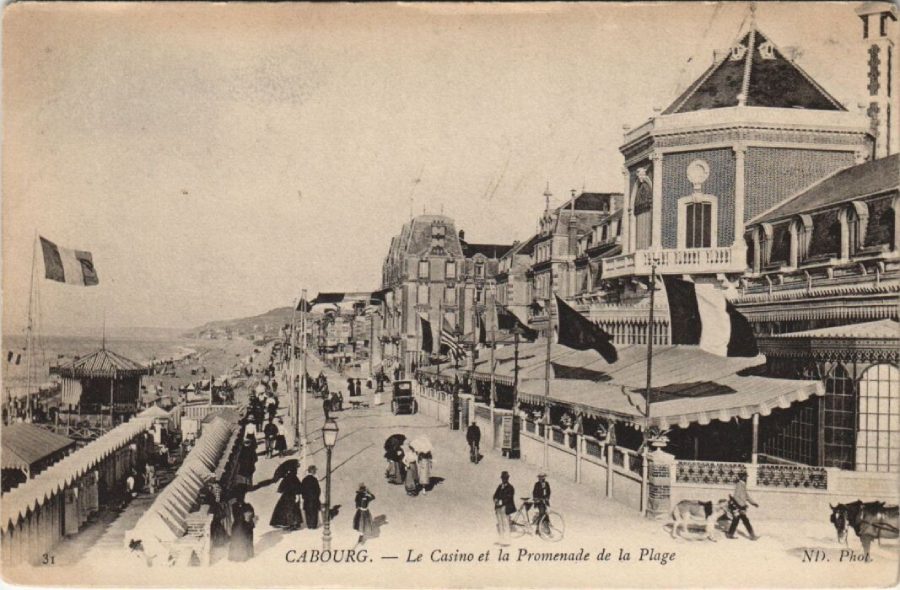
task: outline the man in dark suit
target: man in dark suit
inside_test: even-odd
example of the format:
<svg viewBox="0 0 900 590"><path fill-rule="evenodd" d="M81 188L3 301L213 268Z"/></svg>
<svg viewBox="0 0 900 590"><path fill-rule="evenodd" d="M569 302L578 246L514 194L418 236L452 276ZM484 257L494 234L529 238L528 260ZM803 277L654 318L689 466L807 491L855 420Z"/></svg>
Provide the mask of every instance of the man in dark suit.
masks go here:
<svg viewBox="0 0 900 590"><path fill-rule="evenodd" d="M501 483L495 491L493 498L497 523L497 528L500 539L499 545L509 545L510 525L510 518L512 514L516 512L515 501L515 491L513 486L509 482L509 475L507 471L501 472Z"/></svg>
<svg viewBox="0 0 900 590"><path fill-rule="evenodd" d="M473 421L468 427L466 433L466 439L470 449L470 461L477 464L480 458L479 448L480 444L481 432L477 424Z"/></svg>
<svg viewBox="0 0 900 590"><path fill-rule="evenodd" d="M317 466L313 465L308 467L308 473L301 482L300 489L300 494L302 499L304 516L308 528L313 529L317 528L318 524L319 513L321 509L321 490L319 482L316 476Z"/></svg>

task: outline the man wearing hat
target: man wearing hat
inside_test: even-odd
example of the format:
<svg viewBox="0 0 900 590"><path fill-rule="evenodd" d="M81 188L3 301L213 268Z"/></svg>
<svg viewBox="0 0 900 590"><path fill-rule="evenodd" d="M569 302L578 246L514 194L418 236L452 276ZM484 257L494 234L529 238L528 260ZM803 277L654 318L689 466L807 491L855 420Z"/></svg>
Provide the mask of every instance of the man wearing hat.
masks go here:
<svg viewBox="0 0 900 590"><path fill-rule="evenodd" d="M749 538L754 541L758 539L746 514L748 504L756 507L760 506L749 496L746 486L747 478L746 472L739 474L734 493L730 496L729 507L734 515L726 537L730 539L734 539L736 530L739 523L743 522L749 534Z"/></svg>
<svg viewBox="0 0 900 590"><path fill-rule="evenodd" d="M516 512L514 487L509 482L509 473L503 470L500 476L501 480L501 484L496 489L493 496L497 528L500 539L499 544L504 545L508 545L510 530L510 518L512 514Z"/></svg>
<svg viewBox="0 0 900 590"><path fill-rule="evenodd" d="M538 514L534 521L536 527L542 522L546 514L550 501L551 489L546 479L546 473L542 471L537 474L538 479L533 488L532 498L535 506L538 510ZM538 532L536 528L534 532Z"/></svg>

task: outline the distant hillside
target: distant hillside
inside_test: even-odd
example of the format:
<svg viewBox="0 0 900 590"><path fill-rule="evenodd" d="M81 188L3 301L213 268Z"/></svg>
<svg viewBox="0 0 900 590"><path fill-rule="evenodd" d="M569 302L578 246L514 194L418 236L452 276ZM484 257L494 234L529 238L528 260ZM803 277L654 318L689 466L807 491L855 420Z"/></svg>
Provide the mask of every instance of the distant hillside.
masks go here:
<svg viewBox="0 0 900 590"><path fill-rule="evenodd" d="M234 337L277 336L282 326L290 323L292 318L292 308L288 306L274 309L259 315L249 317L209 322L185 333L186 337L200 338L207 337L224 338L230 335Z"/></svg>

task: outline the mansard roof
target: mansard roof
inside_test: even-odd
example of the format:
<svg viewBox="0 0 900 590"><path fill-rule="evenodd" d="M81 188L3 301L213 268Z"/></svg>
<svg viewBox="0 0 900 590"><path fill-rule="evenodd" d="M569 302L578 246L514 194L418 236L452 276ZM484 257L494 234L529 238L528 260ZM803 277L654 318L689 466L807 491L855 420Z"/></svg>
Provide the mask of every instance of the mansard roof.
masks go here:
<svg viewBox="0 0 900 590"><path fill-rule="evenodd" d="M487 258L492 259L500 259L514 246L507 244L475 244L466 242L461 239L461 244L464 256L469 259L480 253Z"/></svg>
<svg viewBox="0 0 900 590"><path fill-rule="evenodd" d="M900 188L900 154L893 154L886 157L845 168L805 189L774 208L753 219L751 223L769 222L812 211L858 198L883 193Z"/></svg>
<svg viewBox="0 0 900 590"><path fill-rule="evenodd" d="M847 111L844 107L780 50L759 30L752 28L732 49L714 63L662 113L671 114L738 106L789 108L835 111Z"/></svg>

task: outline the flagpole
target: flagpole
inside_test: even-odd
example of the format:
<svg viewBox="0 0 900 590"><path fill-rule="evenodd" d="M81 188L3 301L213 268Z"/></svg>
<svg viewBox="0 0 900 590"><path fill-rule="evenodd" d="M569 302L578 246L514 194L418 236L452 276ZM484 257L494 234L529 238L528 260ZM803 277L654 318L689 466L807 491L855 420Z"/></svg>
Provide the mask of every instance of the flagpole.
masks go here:
<svg viewBox="0 0 900 590"><path fill-rule="evenodd" d="M36 265L38 236L35 229L34 237L29 299L28 315L26 333L26 407L25 412L28 423L32 419L31 401L31 389L33 365L33 355L32 351L33 343L33 325Z"/></svg>
<svg viewBox="0 0 900 590"><path fill-rule="evenodd" d="M544 440L543 465L545 469L548 467L549 457L549 438L548 440L550 425L550 378L551 366L550 361L551 353L552 331L552 315L553 302L551 298L547 298L547 338L545 368L545 386L544 390L545 400L544 425L545 425ZM556 294L551 293L551 296Z"/></svg>
<svg viewBox="0 0 900 590"><path fill-rule="evenodd" d="M647 364L645 399L644 420L643 470L641 497L641 511L647 513L648 508L647 495L648 482L647 481L648 453L651 399L652 389L652 362L654 329L653 329L656 282L656 260L654 259L651 263L650 298L649 318L647 328Z"/></svg>
<svg viewBox="0 0 900 590"><path fill-rule="evenodd" d="M299 406L300 416L298 420L301 426L301 464L306 464L308 454L307 451L308 444L307 437L307 381L307 322L309 306L307 302L307 292L304 288L301 293L301 300L303 307L301 310L301 368L302 374L300 380Z"/></svg>
<svg viewBox="0 0 900 590"><path fill-rule="evenodd" d="M291 323L288 344L289 357L288 362L288 377L287 390L291 407L291 421L292 430L298 449L300 448L299 425L299 410L294 388L294 344L296 320L296 312L299 302L295 299L293 305Z"/></svg>
<svg viewBox="0 0 900 590"><path fill-rule="evenodd" d="M440 353L443 329L443 318L442 299L440 299L438 303L438 317L437 340L438 344L437 361L437 376L439 377L441 373ZM432 355L434 355L434 330L432 330Z"/></svg>

